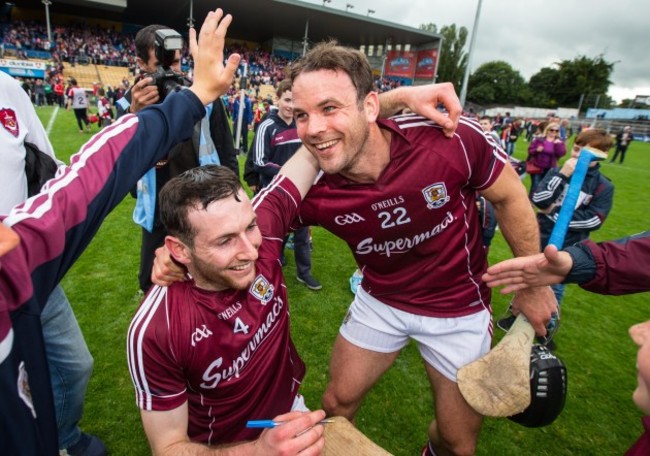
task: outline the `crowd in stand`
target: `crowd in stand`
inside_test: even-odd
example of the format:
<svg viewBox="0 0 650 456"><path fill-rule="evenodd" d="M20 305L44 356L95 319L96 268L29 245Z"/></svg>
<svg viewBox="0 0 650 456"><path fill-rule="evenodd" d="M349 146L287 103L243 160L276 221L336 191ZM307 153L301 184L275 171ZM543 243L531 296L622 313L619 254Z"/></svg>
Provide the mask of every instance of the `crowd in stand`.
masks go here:
<svg viewBox="0 0 650 456"><path fill-rule="evenodd" d="M132 67L135 63L134 39L132 35L98 27L90 27L86 24L78 24L63 26L55 26L51 32L51 40L48 39L46 26L37 22L28 22L15 21L3 30L2 40L5 45L14 47L19 57L26 57L25 51L30 50L51 52L53 62L86 63Z"/></svg>
<svg viewBox="0 0 650 456"><path fill-rule="evenodd" d="M51 53L51 64L48 68L46 80L43 84L46 91L44 96L40 96L40 84L30 83L30 93L34 94L32 99L36 105L55 103L56 97L49 95L48 84L53 85L63 72L63 61L72 65L81 64L91 64L128 67L134 73L136 65L136 59L134 35L96 26L91 28L85 24L76 24L64 26L56 26L51 30L52 40L48 39L46 25L34 21L30 22L14 21L2 31L3 48L14 48L18 58L27 59L27 50L44 51ZM272 54L262 49L250 50L243 46L234 43L226 51L226 56L232 53L239 53L248 64L247 73L250 87L258 99L261 85L269 85L276 87L277 83L284 78L284 71L291 59ZM376 88L380 93L401 86L401 81L387 78L377 78ZM187 71L192 66L188 48L184 47L181 58L181 67ZM239 76L243 75L243 65L239 71ZM107 94L111 92L111 88L106 88ZM234 95L234 89L230 95Z"/></svg>

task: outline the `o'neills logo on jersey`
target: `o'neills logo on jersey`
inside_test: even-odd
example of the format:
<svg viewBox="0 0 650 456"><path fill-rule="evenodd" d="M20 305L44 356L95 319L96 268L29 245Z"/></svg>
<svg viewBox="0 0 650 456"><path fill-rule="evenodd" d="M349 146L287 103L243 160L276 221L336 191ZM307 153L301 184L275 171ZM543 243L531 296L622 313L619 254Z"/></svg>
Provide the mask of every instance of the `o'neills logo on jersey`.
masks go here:
<svg viewBox="0 0 650 456"><path fill-rule="evenodd" d="M19 133L19 127L15 113L12 109L4 108L0 110L0 122L6 130L10 133L15 137L18 137Z"/></svg>
<svg viewBox="0 0 650 456"><path fill-rule="evenodd" d="M240 302L236 302L236 303L230 306L225 310L219 313L218 316L219 319L226 320L230 318L238 313L242 307L242 305Z"/></svg>
<svg viewBox="0 0 650 456"><path fill-rule="evenodd" d="M446 204L450 199L447 193L445 184L441 182L435 183L421 190L427 203L427 209L436 209L440 208Z"/></svg>
<svg viewBox="0 0 650 456"><path fill-rule="evenodd" d="M357 244L356 253L362 255L376 253L389 257L394 254L406 253L419 244L441 233L455 220L451 212L448 211L446 217L437 225L430 230L416 235L410 238L402 238L375 243L373 238L367 238Z"/></svg>
<svg viewBox="0 0 650 456"><path fill-rule="evenodd" d="M263 305L265 305L272 299L274 292L274 287L270 283L264 276L260 274L254 281L249 290L254 297L260 300Z"/></svg>

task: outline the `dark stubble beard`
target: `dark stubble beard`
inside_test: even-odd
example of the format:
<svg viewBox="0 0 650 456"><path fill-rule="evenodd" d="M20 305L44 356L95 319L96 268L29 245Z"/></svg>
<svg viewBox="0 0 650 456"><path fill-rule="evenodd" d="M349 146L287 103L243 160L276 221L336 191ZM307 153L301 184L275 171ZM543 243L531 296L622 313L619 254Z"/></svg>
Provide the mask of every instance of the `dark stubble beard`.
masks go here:
<svg viewBox="0 0 650 456"><path fill-rule="evenodd" d="M343 176L350 175L352 176L356 174L355 170L363 160L368 159L363 152L364 149L369 137L370 129L366 123L359 137L359 141L355 141L355 145L356 149L354 154L351 157L349 162L343 166L341 170L337 171Z"/></svg>

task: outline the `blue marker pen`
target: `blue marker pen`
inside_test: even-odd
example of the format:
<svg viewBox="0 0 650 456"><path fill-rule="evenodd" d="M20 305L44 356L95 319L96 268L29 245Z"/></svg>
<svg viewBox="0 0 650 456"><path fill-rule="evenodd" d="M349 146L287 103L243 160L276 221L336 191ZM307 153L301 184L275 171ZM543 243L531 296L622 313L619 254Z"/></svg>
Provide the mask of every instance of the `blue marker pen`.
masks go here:
<svg viewBox="0 0 650 456"><path fill-rule="evenodd" d="M266 420L248 420L246 426L248 428L273 428L277 426L281 425L285 422L280 421ZM319 421L317 424L325 424L332 423L335 421L331 418Z"/></svg>

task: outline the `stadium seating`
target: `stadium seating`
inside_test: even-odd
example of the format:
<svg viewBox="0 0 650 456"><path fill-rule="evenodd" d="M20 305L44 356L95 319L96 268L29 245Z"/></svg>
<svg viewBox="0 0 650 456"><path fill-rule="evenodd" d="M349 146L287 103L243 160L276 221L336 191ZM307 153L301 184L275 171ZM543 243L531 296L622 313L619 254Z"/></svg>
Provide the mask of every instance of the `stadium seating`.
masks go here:
<svg viewBox="0 0 650 456"><path fill-rule="evenodd" d="M63 64L64 68L63 75L66 82L69 78L73 78L77 80L79 87L91 89L96 82L101 82L95 65L79 65L72 66L67 62Z"/></svg>
<svg viewBox="0 0 650 456"><path fill-rule="evenodd" d="M99 75L99 79L101 82L103 87L109 86L114 87L118 86L122 81L125 76L131 83L133 80L133 76L129 73L128 69L124 67L108 66L97 65L96 67Z"/></svg>

